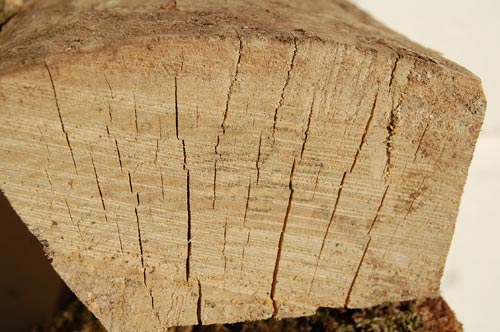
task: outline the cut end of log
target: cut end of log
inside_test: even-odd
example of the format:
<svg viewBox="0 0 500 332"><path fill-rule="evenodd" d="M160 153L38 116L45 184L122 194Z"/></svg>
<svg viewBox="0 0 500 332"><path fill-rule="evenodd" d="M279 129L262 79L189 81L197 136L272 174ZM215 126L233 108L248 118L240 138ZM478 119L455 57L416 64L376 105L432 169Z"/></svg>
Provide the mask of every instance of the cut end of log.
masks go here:
<svg viewBox="0 0 500 332"><path fill-rule="evenodd" d="M166 6L166 1L71 1L40 0L27 5L0 33L0 88L1 134L0 187L30 230L46 245L56 271L110 331L155 331L167 327L313 315L318 307L365 307L387 302L437 295L465 180L483 118L486 104L478 77L384 27L346 1L212 1L182 0Z"/></svg>

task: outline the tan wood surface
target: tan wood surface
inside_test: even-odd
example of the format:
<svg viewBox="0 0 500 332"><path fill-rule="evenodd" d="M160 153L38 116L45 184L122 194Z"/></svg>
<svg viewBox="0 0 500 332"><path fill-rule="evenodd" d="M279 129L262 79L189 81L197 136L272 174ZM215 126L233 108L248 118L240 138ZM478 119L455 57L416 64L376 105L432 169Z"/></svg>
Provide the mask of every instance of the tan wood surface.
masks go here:
<svg viewBox="0 0 500 332"><path fill-rule="evenodd" d="M159 331L169 326L218 323L312 314L319 307L361 307L437 294L467 171L484 115L485 102L479 79L466 70L388 30L346 1L241 1L203 0L161 1L34 0L0 32L0 187L25 223L44 244L57 272L110 331Z"/></svg>

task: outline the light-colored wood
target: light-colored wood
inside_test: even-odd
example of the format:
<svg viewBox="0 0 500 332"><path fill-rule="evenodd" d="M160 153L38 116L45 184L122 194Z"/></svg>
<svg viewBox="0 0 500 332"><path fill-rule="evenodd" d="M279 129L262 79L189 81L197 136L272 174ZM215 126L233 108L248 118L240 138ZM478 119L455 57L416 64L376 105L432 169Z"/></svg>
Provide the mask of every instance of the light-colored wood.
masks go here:
<svg viewBox="0 0 500 332"><path fill-rule="evenodd" d="M0 95L2 122L0 126L0 186L25 223L46 246L57 272L110 331L156 331L173 325L207 324L312 314L318 306L359 307L437 294L463 187L484 114L485 102L478 77L387 29L345 1L225 1L221 0L143 1L63 1L35 0L5 26L0 35Z"/></svg>

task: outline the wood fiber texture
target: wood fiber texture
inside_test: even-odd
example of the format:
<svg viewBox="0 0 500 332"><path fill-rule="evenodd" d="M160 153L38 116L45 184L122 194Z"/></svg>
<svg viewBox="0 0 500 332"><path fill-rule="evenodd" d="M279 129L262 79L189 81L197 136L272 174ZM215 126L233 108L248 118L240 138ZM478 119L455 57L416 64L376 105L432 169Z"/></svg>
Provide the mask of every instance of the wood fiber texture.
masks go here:
<svg viewBox="0 0 500 332"><path fill-rule="evenodd" d="M0 187L28 227L43 242L57 272L110 331L158 331L170 326L222 323L310 315L319 307L363 307L437 294L468 169L484 115L485 101L478 77L386 28L346 1L309 0L251 1L193 0L161 1L33 0L0 31Z"/></svg>

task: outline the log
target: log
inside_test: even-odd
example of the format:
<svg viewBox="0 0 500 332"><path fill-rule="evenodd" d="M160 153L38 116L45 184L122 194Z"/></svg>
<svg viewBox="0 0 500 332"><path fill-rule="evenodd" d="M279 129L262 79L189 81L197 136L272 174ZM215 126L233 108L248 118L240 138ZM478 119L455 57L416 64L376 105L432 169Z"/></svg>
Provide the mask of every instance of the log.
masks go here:
<svg viewBox="0 0 500 332"><path fill-rule="evenodd" d="M344 0L225 1L221 0L145 1L34 0L6 24L0 34L0 137L0 186L18 214L44 246L56 271L109 331L155 331L172 326L221 323L311 315L320 307L360 307L437 295L466 176L483 119L486 104L479 79L465 69L389 30Z"/></svg>

